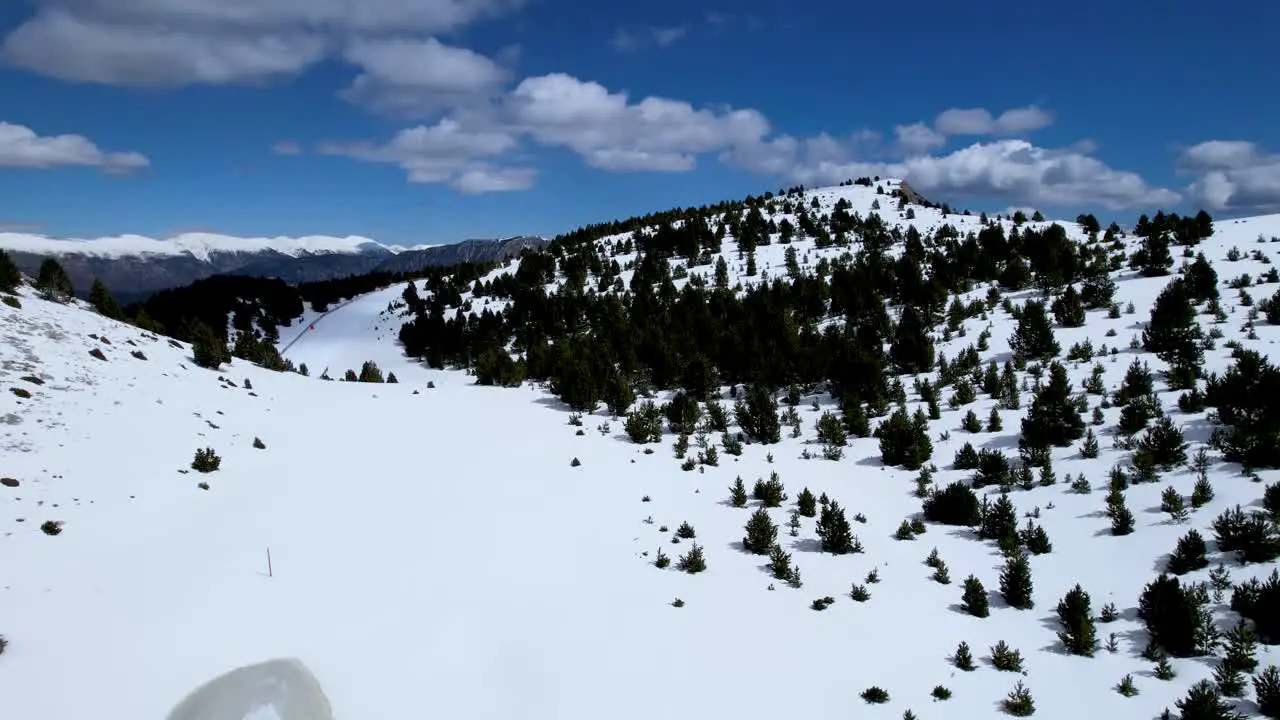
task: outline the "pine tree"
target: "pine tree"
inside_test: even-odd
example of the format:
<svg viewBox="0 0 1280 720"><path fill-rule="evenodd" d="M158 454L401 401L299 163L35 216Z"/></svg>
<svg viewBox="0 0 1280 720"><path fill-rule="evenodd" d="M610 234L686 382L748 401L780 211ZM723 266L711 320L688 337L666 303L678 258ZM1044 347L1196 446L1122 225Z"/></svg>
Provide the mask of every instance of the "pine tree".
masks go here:
<svg viewBox="0 0 1280 720"><path fill-rule="evenodd" d="M1135 524L1135 519L1131 511L1124 502L1123 495L1121 495L1119 504L1109 506L1108 510L1111 520L1111 534L1114 536L1122 536L1127 535L1133 532Z"/></svg>
<svg viewBox="0 0 1280 720"><path fill-rule="evenodd" d="M1029 561L1026 554L1018 552L1007 559L1000 576L1000 591L1002 596L1011 607L1026 610L1034 607L1034 601L1032 597L1033 586Z"/></svg>
<svg viewBox="0 0 1280 720"><path fill-rule="evenodd" d="M1255 692L1255 698L1262 715L1271 718L1280 718L1280 671L1273 665L1266 668L1254 676L1252 681Z"/></svg>
<svg viewBox="0 0 1280 720"><path fill-rule="evenodd" d="M817 421L816 430L818 439L824 446L824 457L833 460L839 460L843 453L843 449L847 444L847 434L843 422L834 414L830 412L824 412Z"/></svg>
<svg viewBox="0 0 1280 720"><path fill-rule="evenodd" d="M1139 441L1137 447L1138 451L1147 453L1154 464L1161 469L1167 471L1184 464L1187 460L1186 451L1188 444L1185 440L1181 429L1166 415L1162 415Z"/></svg>
<svg viewBox="0 0 1280 720"><path fill-rule="evenodd" d="M1179 540L1174 551L1170 556L1167 566L1168 572L1177 575L1182 575L1208 566L1206 542L1197 530L1192 529Z"/></svg>
<svg viewBox="0 0 1280 720"><path fill-rule="evenodd" d="M193 354L193 360L197 366L216 370L220 365L231 361L231 355L224 340L216 334L214 330L201 321L196 320L191 323L189 330Z"/></svg>
<svg viewBox="0 0 1280 720"><path fill-rule="evenodd" d="M1140 248L1133 253L1130 264L1134 269L1139 270L1144 277L1155 277L1168 275L1173 264L1173 258L1169 248L1169 240L1167 234L1161 230L1144 237Z"/></svg>
<svg viewBox="0 0 1280 720"><path fill-rule="evenodd" d="M1018 681L1016 685L1002 703L1002 707L1007 713L1016 717L1027 717L1033 715L1035 711L1034 701L1030 692L1024 685L1022 681Z"/></svg>
<svg viewBox="0 0 1280 720"><path fill-rule="evenodd" d="M1066 446L1085 435L1084 421L1080 416L1070 395L1070 387L1066 368L1059 363L1055 362L1050 365L1050 379L1040 390L1022 423L1022 438L1019 445L1032 449L1054 446Z"/></svg>
<svg viewBox="0 0 1280 720"><path fill-rule="evenodd" d="M695 574L706 570L707 567L703 548L695 542L686 553L686 554L680 557L677 563L677 568L682 571L691 574Z"/></svg>
<svg viewBox="0 0 1280 720"><path fill-rule="evenodd" d="M99 314L109 318L119 320L123 318L123 311L116 299L101 280L95 277L89 295L89 302Z"/></svg>
<svg viewBox="0 0 1280 720"><path fill-rule="evenodd" d="M791 556L787 553L778 545L774 545L769 549L770 559L769 566L774 578L780 580L790 580L794 571L791 561Z"/></svg>
<svg viewBox="0 0 1280 720"><path fill-rule="evenodd" d="M1180 720L1244 720L1245 716L1233 711L1231 707L1225 700L1214 684L1207 680L1201 680L1191 687L1185 697L1176 701L1175 705L1181 711Z"/></svg>
<svg viewBox="0 0 1280 720"><path fill-rule="evenodd" d="M1055 320L1064 327L1080 327L1085 324L1086 316L1085 306L1079 293L1075 290L1074 286L1068 285L1065 291L1052 304L1052 310Z"/></svg>
<svg viewBox="0 0 1280 720"><path fill-rule="evenodd" d="M0 248L0 292L7 293L13 293L17 288L21 286L23 278L21 272L8 253Z"/></svg>
<svg viewBox="0 0 1280 720"><path fill-rule="evenodd" d="M746 506L748 499L745 484L739 475L735 480L734 485L730 486L730 501L734 508L741 508Z"/></svg>
<svg viewBox="0 0 1280 720"><path fill-rule="evenodd" d="M965 611L976 617L984 618L989 616L989 604L987 592L979 579L973 575L969 575L963 583L962 606Z"/></svg>
<svg viewBox="0 0 1280 720"><path fill-rule="evenodd" d="M956 651L953 656L953 664L959 669L965 671L973 671L976 667L968 643L963 641L959 643Z"/></svg>
<svg viewBox="0 0 1280 720"><path fill-rule="evenodd" d="M1016 358L1023 360L1048 360L1060 354L1060 346L1054 338L1052 326L1046 313L1044 303L1032 300L1023 305L1018 316L1018 323L1010 340L1010 346Z"/></svg>
<svg viewBox="0 0 1280 720"><path fill-rule="evenodd" d="M1195 260L1184 269L1183 276L1188 293L1196 303L1207 301L1218 297L1218 275L1203 253L1197 253Z"/></svg>
<svg viewBox="0 0 1280 720"><path fill-rule="evenodd" d="M1098 457L1100 450L1098 441L1096 435L1091 428L1087 428L1084 436L1084 440L1081 446L1081 454L1083 458L1094 459Z"/></svg>
<svg viewBox="0 0 1280 720"><path fill-rule="evenodd" d="M1241 673L1252 673L1257 669L1258 663L1256 653L1257 637L1241 618L1231 630L1224 634L1226 647L1223 664Z"/></svg>
<svg viewBox="0 0 1280 720"><path fill-rule="evenodd" d="M1161 502L1161 510L1169 515L1174 522L1183 522L1187 519L1188 513L1185 502L1182 496L1172 486L1168 486L1162 491Z"/></svg>
<svg viewBox="0 0 1280 720"><path fill-rule="evenodd" d="M1067 593L1057 606L1057 613L1062 629L1058 634L1059 639L1071 654L1086 656L1093 656L1098 643L1096 633L1096 627L1092 616L1089 594L1078 584Z"/></svg>
<svg viewBox="0 0 1280 720"><path fill-rule="evenodd" d="M1176 278L1158 296L1152 308L1149 322L1142 335L1143 350L1151 352L1170 365L1170 379L1173 386L1181 388L1191 387L1203 361L1202 332L1196 320L1196 311L1184 279Z"/></svg>
<svg viewBox="0 0 1280 720"><path fill-rule="evenodd" d="M39 269L35 285L36 289L44 299L62 303L68 301L74 294L74 288L62 265L52 258L46 258L42 263Z"/></svg>
<svg viewBox="0 0 1280 720"><path fill-rule="evenodd" d="M850 524L843 510L836 501L832 500L822 508L817 525L817 532L820 542L822 551L838 555L853 552L854 548L854 541Z"/></svg>
<svg viewBox="0 0 1280 720"><path fill-rule="evenodd" d="M889 352L889 357L898 373L913 374L929 371L934 363L934 346L919 312L909 304L903 310L895 330L894 339Z"/></svg>
<svg viewBox="0 0 1280 720"><path fill-rule="evenodd" d="M767 554L777 541L777 529L765 508L760 507L750 517L746 526L746 535L743 540L743 544L747 551L759 555Z"/></svg>
<svg viewBox="0 0 1280 720"><path fill-rule="evenodd" d="M806 487L797 495L797 508L800 515L807 517L813 517L817 515L816 499L812 492Z"/></svg>

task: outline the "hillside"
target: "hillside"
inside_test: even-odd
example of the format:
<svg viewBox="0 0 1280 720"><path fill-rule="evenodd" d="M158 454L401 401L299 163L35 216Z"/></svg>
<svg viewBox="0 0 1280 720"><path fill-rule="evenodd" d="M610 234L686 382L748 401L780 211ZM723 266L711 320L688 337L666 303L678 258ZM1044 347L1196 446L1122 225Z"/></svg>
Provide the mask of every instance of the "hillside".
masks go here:
<svg viewBox="0 0 1280 720"><path fill-rule="evenodd" d="M547 251L457 284L440 277L392 286L303 315L279 333L279 353L312 376L268 371L237 358L214 371L195 366L190 346L18 289L18 306L0 305L1 446L0 527L0 704L17 717L161 717L203 682L232 669L276 658L299 658L320 682L337 719L423 714L473 718L918 717L998 718L1019 683L1034 697L1034 717L1220 718L1182 700L1203 679L1240 697L1220 700L1246 716L1278 713L1248 678L1246 632L1227 638L1244 614L1259 672L1277 663L1280 579L1269 584L1280 550L1274 519L1233 519L1229 511L1279 513L1274 367L1249 376L1232 347L1269 354L1280 334L1274 266L1280 215L1204 224L1141 225L1146 237L1080 223L997 220L895 201L890 180L786 193L734 206L646 220L641 232L601 225L556 239ZM1206 541L1203 560L1185 540L1173 584L1157 580L1191 529ZM333 381L371 360L397 384ZM1198 252L1205 258L1184 276L1195 299L1162 292ZM991 649L1002 641L1022 656L1020 669L996 669ZM1191 257L1152 258L1166 236L1191 242ZM223 458L207 475L190 470L192 454L207 446ZM1070 595L1068 652L1058 605L1078 583L1089 599ZM1029 598L1000 577L1029 567ZM705 571L679 571L694 546L703 550ZM1178 367L1143 348L1155 308L1153 344ZM1190 302L1201 337L1177 322ZM972 651L974 670L953 662L961 642ZM1040 325L1037 284L1052 293ZM1174 675L1157 678L1156 645ZM965 488L989 505L979 519ZM1210 626L1225 640L1207 648Z"/></svg>

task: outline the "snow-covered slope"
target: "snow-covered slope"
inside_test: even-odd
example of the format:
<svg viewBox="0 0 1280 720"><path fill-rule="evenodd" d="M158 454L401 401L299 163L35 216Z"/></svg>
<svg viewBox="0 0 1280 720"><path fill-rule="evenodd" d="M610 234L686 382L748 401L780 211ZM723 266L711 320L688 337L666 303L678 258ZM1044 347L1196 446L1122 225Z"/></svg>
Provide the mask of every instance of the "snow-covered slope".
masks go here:
<svg viewBox="0 0 1280 720"><path fill-rule="evenodd" d="M1142 587L1161 571L1178 538L1236 504L1256 506L1263 488L1217 460L1209 472L1217 495L1183 524L1172 524L1158 508L1166 484L1188 495L1196 475L1181 469L1125 491L1138 524L1133 535L1113 537L1103 510L1108 471L1130 454L1111 445L1118 409L1106 409L1098 459L1064 447L1053 454L1057 476L1084 474L1096 491L1073 494L1064 483L1012 493L1020 514L1034 512L1052 540L1053 552L1033 557L1035 609L1015 611L993 594L991 617L979 619L958 611L962 580L972 572L994 591L1002 559L993 544L973 541L971 531L932 525L913 541L893 539L900 522L919 513L912 473L882 466L875 439L853 439L838 463L814 458L814 421L833 404L826 396L807 396L798 407L803 433L687 473L669 451L673 434L651 455L627 439L620 420L593 413L573 426L570 413L538 388L482 389L461 372L426 370L402 358L395 344L402 286L371 293L280 333L288 358L337 377L370 358L399 377L396 385L331 382L265 371L238 360L216 372L193 367L189 348L23 292L20 310L0 304L0 474L19 483L0 487L0 632L10 643L0 658L0 708L11 717L161 717L199 684L230 669L279 657L299 657L320 681L338 719L428 715L461 718L692 718L857 717L982 718L999 716L999 703L1020 679L1034 693L1038 718L1153 718L1212 671L1213 662L1174 659L1175 680L1157 681L1140 655L1147 638L1134 609ZM1272 353L1280 328L1257 323L1255 340L1240 330L1249 312L1225 284L1239 274L1261 275L1268 267L1246 255L1257 248L1273 258L1279 245L1254 243L1258 235L1280 235L1276 217L1223 222L1201 247L1221 276L1226 322L1200 321L1224 334L1206 360L1207 371L1227 366L1227 340ZM1055 329L1064 350L1085 338L1120 351L1097 358L1113 390L1136 355L1160 371L1161 361L1127 349L1166 279L1134 279L1118 272L1119 319L1092 312L1087 327ZM726 500L735 477L750 485L776 471L791 498L772 515L804 581L798 590L770 577L763 557L742 552L743 527L754 508L736 509ZM787 513L806 486L866 518L853 526L866 552L841 557L819 553L812 519L787 536ZM984 397L931 423L938 488L970 474L949 467L961 444L1008 449L1016 444L1020 411L1001 411L1004 431L967 433L958 426L966 408L986 418L993 401ZM1062 652L1054 607L1076 582L1091 592L1095 609L1113 601L1120 619L1097 625L1102 642L1114 632L1116 650L1085 659ZM981 360L1006 358L1013 320L998 308L938 349L951 358L989 325L993 336ZM758 265L772 277L784 273L786 247L795 247L803 268L843 251L802 241L758 248ZM657 551L678 558L695 542L705 549L709 569L695 576L653 566ZM1174 392L1159 395L1196 450L1208 437L1205 415L1179 413ZM1026 658L1022 675L992 669L989 648L1003 639ZM865 216L871 202L863 187L811 192L825 206L844 196ZM223 456L221 470L205 475L188 470L194 451L205 446ZM1274 564L1243 566L1212 552L1213 565L1224 559L1234 581L1269 573ZM947 660L962 640L971 646L979 669L962 673ZM923 561L934 547L950 569L951 584L937 583ZM731 237L722 248L734 281L747 281ZM914 221L923 230L944 222L940 212L916 206ZM885 705L865 705L858 694L875 684L891 696ZM1124 698L1113 686L1130 673L1140 694ZM1224 602L1210 606L1223 628L1234 621ZM1091 363L1072 363L1074 387L1090 375ZM1259 647L1261 665L1280 663L1275 648ZM871 593L864 603L849 598L855 582ZM672 544L683 521L697 536ZM820 613L809 606L826 595L836 602ZM1233 245L1247 254L1237 263L1223 259ZM45 521L62 522L57 536L40 532ZM932 697L936 685L952 691L947 701ZM1252 289L1258 300L1280 285Z"/></svg>

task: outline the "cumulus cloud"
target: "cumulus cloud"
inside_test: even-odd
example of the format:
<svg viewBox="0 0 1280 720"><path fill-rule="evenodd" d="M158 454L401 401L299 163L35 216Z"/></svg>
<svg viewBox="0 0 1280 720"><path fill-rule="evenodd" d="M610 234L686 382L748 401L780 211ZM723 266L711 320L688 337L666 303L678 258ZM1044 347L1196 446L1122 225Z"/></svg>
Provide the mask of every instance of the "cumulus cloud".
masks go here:
<svg viewBox="0 0 1280 720"><path fill-rule="evenodd" d="M1035 105L1007 110L996 116L986 109L980 108L960 109L954 108L943 111L935 118L934 127L936 131L946 136L967 135L1011 135L1024 133L1043 128L1051 124L1053 119L1051 114Z"/></svg>
<svg viewBox="0 0 1280 720"><path fill-rule="evenodd" d="M909 125L902 125L895 127L895 137L900 148L909 155L915 155L927 152L942 146L946 141L946 137L923 123L919 122Z"/></svg>
<svg viewBox="0 0 1280 720"><path fill-rule="evenodd" d="M425 116L442 109L461 106L492 97L510 77L509 72L493 60L468 49L444 45L434 38L420 39L395 38L391 39L355 39L344 49L344 58L364 71L341 93L345 99L384 112L417 116Z"/></svg>
<svg viewBox="0 0 1280 720"><path fill-rule="evenodd" d="M198 83L217 84L266 81L297 74L338 49L341 38L398 33L430 34L453 30L481 19L496 16L522 4L520 0L221 0L35 0L38 12L6 37L0 47L0 58L13 65L65 80L136 86L179 86Z"/></svg>
<svg viewBox="0 0 1280 720"><path fill-rule="evenodd" d="M740 151L729 160L747 169L775 174L781 169L790 180L807 184L834 184L849 178L875 175L905 178L921 192L939 197L983 197L1003 200L1012 204L1102 206L1110 209L1171 204L1179 201L1179 195L1171 190L1152 187L1135 173L1113 169L1097 159L1072 149L1058 150L1037 147L1024 140L1006 139L974 144L944 155L918 155L898 161L841 160L834 154L805 156L798 150L805 145L801 141L775 139L748 152Z"/></svg>
<svg viewBox="0 0 1280 720"><path fill-rule="evenodd" d="M639 30L618 29L610 40L610 45L619 52L627 53L635 52L648 46L666 47L683 38L687 33L687 28L683 26L673 26L671 27L650 27Z"/></svg>
<svg viewBox="0 0 1280 720"><path fill-rule="evenodd" d="M445 183L467 193L529 188L533 178L532 170L525 168L496 167L488 161L515 149L518 140L510 134L499 130L473 130L452 119L443 119L433 125L421 125L401 131L383 145L366 142L326 142L319 145L320 154L343 156L367 162L395 164L405 171L411 183Z"/></svg>
<svg viewBox="0 0 1280 720"><path fill-rule="evenodd" d="M47 169L66 166L83 166L96 167L112 174L125 174L149 166L149 159L136 152L105 152L88 139L80 135L67 134L52 136L40 136L33 130L25 126L0 121L0 167L36 169Z"/></svg>
<svg viewBox="0 0 1280 720"><path fill-rule="evenodd" d="M513 128L542 144L565 147L579 154L590 166L608 170L643 170L682 171L694 168L697 155L746 144L759 143L771 130L763 114L753 110L697 108L686 102L650 96L633 103L625 92L611 92L600 84L558 73L525 79L512 91L504 109Z"/></svg>
<svg viewBox="0 0 1280 720"><path fill-rule="evenodd" d="M1179 158L1178 169L1185 174L1193 174L1199 177L1186 189L1191 198L1210 210L1244 212L1280 212L1280 154L1265 152L1253 142L1212 140L1187 148Z"/></svg>

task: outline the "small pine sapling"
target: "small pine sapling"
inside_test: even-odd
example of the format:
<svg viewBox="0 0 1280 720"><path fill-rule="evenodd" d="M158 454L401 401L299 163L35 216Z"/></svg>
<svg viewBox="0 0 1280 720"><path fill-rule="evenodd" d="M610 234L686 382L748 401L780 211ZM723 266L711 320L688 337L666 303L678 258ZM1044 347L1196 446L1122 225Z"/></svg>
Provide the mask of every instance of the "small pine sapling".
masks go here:
<svg viewBox="0 0 1280 720"><path fill-rule="evenodd" d="M900 540L915 540L915 534L912 529L911 524L908 520L903 520L894 535L895 539Z"/></svg>
<svg viewBox="0 0 1280 720"><path fill-rule="evenodd" d="M1171 521L1177 523L1181 523L1187 520L1189 514L1184 500L1180 493L1172 486L1168 486L1162 491L1161 498L1161 510L1170 516Z"/></svg>
<svg viewBox="0 0 1280 720"><path fill-rule="evenodd" d="M744 482L739 475L735 481L734 485L730 486L730 501L733 507L738 508L745 507L748 501L748 498Z"/></svg>
<svg viewBox="0 0 1280 720"><path fill-rule="evenodd" d="M1131 674L1126 674L1117 685L1115 689L1120 694L1126 697L1132 697L1139 693L1135 685Z"/></svg>
<svg viewBox="0 0 1280 720"><path fill-rule="evenodd" d="M1206 474L1197 478L1190 497L1190 502L1193 509L1198 509L1211 502L1214 498L1214 490Z"/></svg>
<svg viewBox="0 0 1280 720"><path fill-rule="evenodd" d="M705 571L707 566L703 550L698 544L694 543L686 554L680 557L677 566L679 570L691 574L695 574Z"/></svg>
<svg viewBox="0 0 1280 720"><path fill-rule="evenodd" d="M1005 712L1016 717L1027 717L1035 714L1035 707L1033 697L1022 681L1018 681L1014 688L1002 702L1002 707Z"/></svg>
<svg viewBox="0 0 1280 720"><path fill-rule="evenodd" d="M870 704L882 704L888 701L890 697L887 691L877 686L872 686L863 691L860 696L863 700Z"/></svg>
<svg viewBox="0 0 1280 720"><path fill-rule="evenodd" d="M970 575L965 580L963 585L962 606L966 612L976 617L984 618L989 616L989 602L987 592L979 579L974 575Z"/></svg>
<svg viewBox="0 0 1280 720"><path fill-rule="evenodd" d="M952 663L956 668L966 672L975 670L976 666L969 646L967 642L961 641L952 657Z"/></svg>
<svg viewBox="0 0 1280 720"><path fill-rule="evenodd" d="M944 561L939 560L937 565L935 567L935 571L932 577L938 583L946 585L951 583L948 569Z"/></svg>
<svg viewBox="0 0 1280 720"><path fill-rule="evenodd" d="M205 473L216 471L220 468L221 459L212 448L197 449L190 468L198 472Z"/></svg>
<svg viewBox="0 0 1280 720"><path fill-rule="evenodd" d="M1119 618L1119 613L1116 605L1112 602L1108 602L1103 605L1100 611L1100 622L1107 623L1113 622Z"/></svg>
<svg viewBox="0 0 1280 720"><path fill-rule="evenodd" d="M997 670L1009 672L1021 672L1023 669L1023 659L1019 651L1010 647L1005 641L1001 640L991 648L992 664Z"/></svg>

